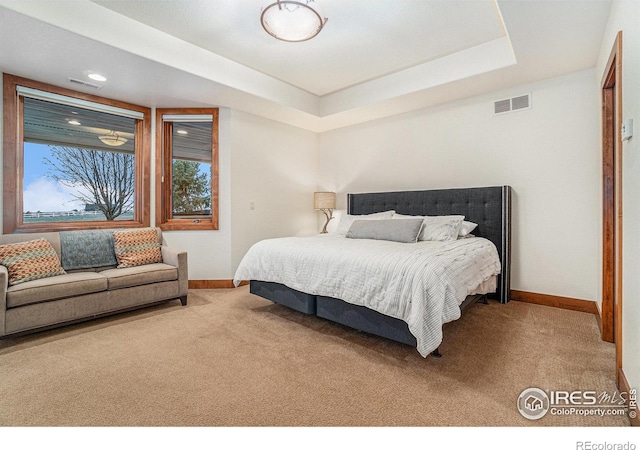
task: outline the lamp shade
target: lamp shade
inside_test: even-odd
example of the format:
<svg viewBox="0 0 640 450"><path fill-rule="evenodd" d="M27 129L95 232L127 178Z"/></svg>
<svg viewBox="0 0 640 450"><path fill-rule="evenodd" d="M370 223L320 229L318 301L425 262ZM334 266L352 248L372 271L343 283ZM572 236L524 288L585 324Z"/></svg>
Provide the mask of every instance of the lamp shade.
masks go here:
<svg viewBox="0 0 640 450"><path fill-rule="evenodd" d="M335 209L336 199L336 194L333 192L314 192L314 209L318 210L323 209Z"/></svg>

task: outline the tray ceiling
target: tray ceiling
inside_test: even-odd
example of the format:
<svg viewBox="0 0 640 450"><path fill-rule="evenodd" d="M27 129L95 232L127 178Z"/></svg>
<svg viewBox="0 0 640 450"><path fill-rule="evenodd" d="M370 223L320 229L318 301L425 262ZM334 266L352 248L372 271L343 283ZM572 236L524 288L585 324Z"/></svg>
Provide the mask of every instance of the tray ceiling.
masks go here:
<svg viewBox="0 0 640 450"><path fill-rule="evenodd" d="M35 1L0 0L0 71L150 107L227 106L317 132L350 125L594 67L612 0L367 0L317 0L329 22L316 38L302 43L279 42L265 33L259 22L262 0L77 0ZM108 79L99 90L69 85L69 78L85 79L90 71L102 72Z"/></svg>

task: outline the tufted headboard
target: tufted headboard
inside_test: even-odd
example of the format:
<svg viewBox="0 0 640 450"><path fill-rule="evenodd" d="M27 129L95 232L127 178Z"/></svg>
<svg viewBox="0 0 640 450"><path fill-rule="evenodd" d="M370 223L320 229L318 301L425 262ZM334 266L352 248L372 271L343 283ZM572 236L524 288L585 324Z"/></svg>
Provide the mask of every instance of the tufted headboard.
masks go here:
<svg viewBox="0 0 640 450"><path fill-rule="evenodd" d="M464 215L465 219L478 224L473 234L490 240L496 245L503 269L499 276L496 296L502 304L509 302L510 278L511 199L511 186L494 186L492 187L461 188L429 190L347 194L348 214L357 215L393 210L400 214L411 215Z"/></svg>

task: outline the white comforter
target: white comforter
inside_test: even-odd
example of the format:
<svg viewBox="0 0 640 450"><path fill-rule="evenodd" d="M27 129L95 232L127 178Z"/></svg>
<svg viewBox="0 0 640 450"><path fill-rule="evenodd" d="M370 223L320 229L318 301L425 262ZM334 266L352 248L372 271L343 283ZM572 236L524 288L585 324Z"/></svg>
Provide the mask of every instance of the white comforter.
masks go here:
<svg viewBox="0 0 640 450"><path fill-rule="evenodd" d="M479 285L500 272L500 263L496 247L488 240L481 238L469 238L446 242L426 241L415 243L400 243L380 240L352 239L332 234L309 237L295 237L264 240L253 245L242 260L235 274L234 283L237 287L242 280L256 280L280 283L298 291L341 299L349 303L364 306L386 315L405 321L417 341L417 349L424 358L442 342L442 325L460 317L460 304Z"/></svg>

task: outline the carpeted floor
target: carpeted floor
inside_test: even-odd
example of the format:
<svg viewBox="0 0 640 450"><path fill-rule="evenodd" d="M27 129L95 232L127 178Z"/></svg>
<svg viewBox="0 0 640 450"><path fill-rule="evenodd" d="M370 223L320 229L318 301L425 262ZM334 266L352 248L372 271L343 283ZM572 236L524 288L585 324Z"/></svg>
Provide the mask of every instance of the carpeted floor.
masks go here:
<svg viewBox="0 0 640 450"><path fill-rule="evenodd" d="M247 286L228 290L191 290L186 308L177 302L19 338L0 339L0 426L18 426L328 426L628 426L628 418L548 414L537 422L523 418L516 408L517 398L524 389L615 391L614 346L600 340L594 315L523 303L472 305L461 319L445 326L441 358L422 358L414 348L369 335L279 306L249 294Z"/></svg>

